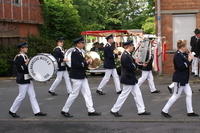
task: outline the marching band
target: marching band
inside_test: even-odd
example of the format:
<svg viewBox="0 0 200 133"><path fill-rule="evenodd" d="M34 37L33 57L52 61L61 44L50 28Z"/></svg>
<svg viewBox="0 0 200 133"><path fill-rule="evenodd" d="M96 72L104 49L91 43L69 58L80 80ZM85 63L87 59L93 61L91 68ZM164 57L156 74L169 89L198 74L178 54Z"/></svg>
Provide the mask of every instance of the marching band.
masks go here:
<svg viewBox="0 0 200 133"><path fill-rule="evenodd" d="M121 55L121 76L119 76L116 69L115 60L119 54L119 53L115 51L115 47L112 45L114 41L113 39L113 35L106 36L107 43L104 47L104 61L105 75L97 88L96 93L100 95L105 95L105 92L103 92L103 88L105 87L111 76L113 77L116 93L119 95L115 103L109 112L116 117L120 117L122 116L119 111L130 93L133 95L136 104L138 115L150 115L151 113L146 111L142 95L140 88L144 81L148 80L150 91L152 93L159 93L160 91L156 89L154 82L152 71L153 56L150 54L146 54L151 57L149 61L145 63L142 63L132 56L134 49L133 41L129 41L122 43L125 50ZM57 72L57 76L54 82L51 86L48 92L53 96L56 96L55 90L61 81L64 76L67 91L69 96L66 101L66 102L61 111L61 115L65 117L74 117L69 112L71 106L81 91L85 101L88 113L88 116L100 116L101 114L94 109L92 96L88 81L86 74L86 70L93 61L94 60L85 58L85 53L83 49L85 46L84 38L82 37L78 38L74 40L74 48L70 54L70 58L65 58L65 52L63 48L65 38L61 37L56 40L57 45L53 51L53 55L55 58L58 68ZM162 110L161 115L167 118L171 118L171 116L168 112L171 107L180 96L183 90L185 92L186 98L187 116L199 116L198 114L194 113L192 105L192 91L189 82L190 69L190 65L192 65L192 71L196 77L198 74L198 69L199 51L198 47L200 46L200 30L196 28L195 32L195 36L191 38L191 52L187 54L186 42L179 40L177 43L177 50L174 56L173 62L175 71L172 79L173 83L168 87L170 93L173 93L171 97L166 104ZM37 101L36 96L34 89L33 83L29 74L28 66L29 60L27 56L28 48L28 43L21 43L18 45L19 53L14 57L14 62L17 74L16 80L19 89L19 93L9 111L10 115L15 118L18 118L17 111L26 95L28 93L33 111L35 116L46 116L47 114L41 112ZM142 75L137 81L136 75L136 71L139 67L142 71ZM70 69L66 64L70 61ZM123 85L121 90L120 82ZM194 57L193 51L196 53Z"/></svg>

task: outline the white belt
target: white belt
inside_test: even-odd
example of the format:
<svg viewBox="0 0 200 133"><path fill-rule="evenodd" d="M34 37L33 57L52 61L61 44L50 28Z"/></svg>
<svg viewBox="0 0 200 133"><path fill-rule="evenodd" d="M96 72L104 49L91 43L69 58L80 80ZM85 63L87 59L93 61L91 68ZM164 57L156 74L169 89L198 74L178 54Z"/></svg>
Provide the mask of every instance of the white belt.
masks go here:
<svg viewBox="0 0 200 133"><path fill-rule="evenodd" d="M62 61L61 66L65 66L66 65L64 61L63 63Z"/></svg>
<svg viewBox="0 0 200 133"><path fill-rule="evenodd" d="M32 78L31 77L29 74L24 74L24 80L28 80Z"/></svg>

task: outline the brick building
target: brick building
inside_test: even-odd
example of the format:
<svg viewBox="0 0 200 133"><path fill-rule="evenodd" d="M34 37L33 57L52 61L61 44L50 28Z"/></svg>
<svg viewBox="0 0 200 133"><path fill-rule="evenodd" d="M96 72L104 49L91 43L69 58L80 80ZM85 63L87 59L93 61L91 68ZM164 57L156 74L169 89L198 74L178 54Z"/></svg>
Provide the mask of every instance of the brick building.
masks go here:
<svg viewBox="0 0 200 133"><path fill-rule="evenodd" d="M42 12L41 6L42 0L0 0L0 45L15 44L19 42L20 40L25 38L30 35L38 35L39 33L39 31L38 26L43 23Z"/></svg>
<svg viewBox="0 0 200 133"><path fill-rule="evenodd" d="M161 4L161 34L166 37L167 45L167 58L163 65L163 70L164 74L169 74L173 72L173 64L172 62L173 54L176 48L176 41L182 39L187 40L188 49L189 48L191 47L189 45L191 36L195 34L193 32L196 27L200 28L200 0L160 0Z"/></svg>

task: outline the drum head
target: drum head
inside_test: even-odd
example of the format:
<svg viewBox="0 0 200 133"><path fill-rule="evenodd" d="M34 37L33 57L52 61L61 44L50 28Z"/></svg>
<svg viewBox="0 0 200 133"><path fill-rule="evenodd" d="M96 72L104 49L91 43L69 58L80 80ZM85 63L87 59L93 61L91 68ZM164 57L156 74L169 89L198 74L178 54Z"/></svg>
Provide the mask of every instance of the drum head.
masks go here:
<svg viewBox="0 0 200 133"><path fill-rule="evenodd" d="M32 57L28 65L28 69L29 73L34 80L42 82L49 80L54 74L56 70L54 63L54 61L50 57L46 54L40 54L36 56Z"/></svg>
<svg viewBox="0 0 200 133"><path fill-rule="evenodd" d="M67 50L64 57L70 61L66 62L67 66L71 68L71 55L73 51L75 48L71 48Z"/></svg>

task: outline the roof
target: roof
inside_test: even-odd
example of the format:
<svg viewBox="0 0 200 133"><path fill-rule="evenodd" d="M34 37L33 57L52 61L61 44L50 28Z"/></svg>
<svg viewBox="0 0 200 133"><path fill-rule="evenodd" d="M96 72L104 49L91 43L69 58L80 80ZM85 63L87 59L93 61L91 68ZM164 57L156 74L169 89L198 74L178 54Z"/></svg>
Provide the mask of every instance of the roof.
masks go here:
<svg viewBox="0 0 200 133"><path fill-rule="evenodd" d="M99 37L104 37L109 35L112 34L116 37L121 36L137 35L139 35L143 34L143 31L141 30L103 30L99 31L85 31L81 32L81 35L85 35Z"/></svg>

